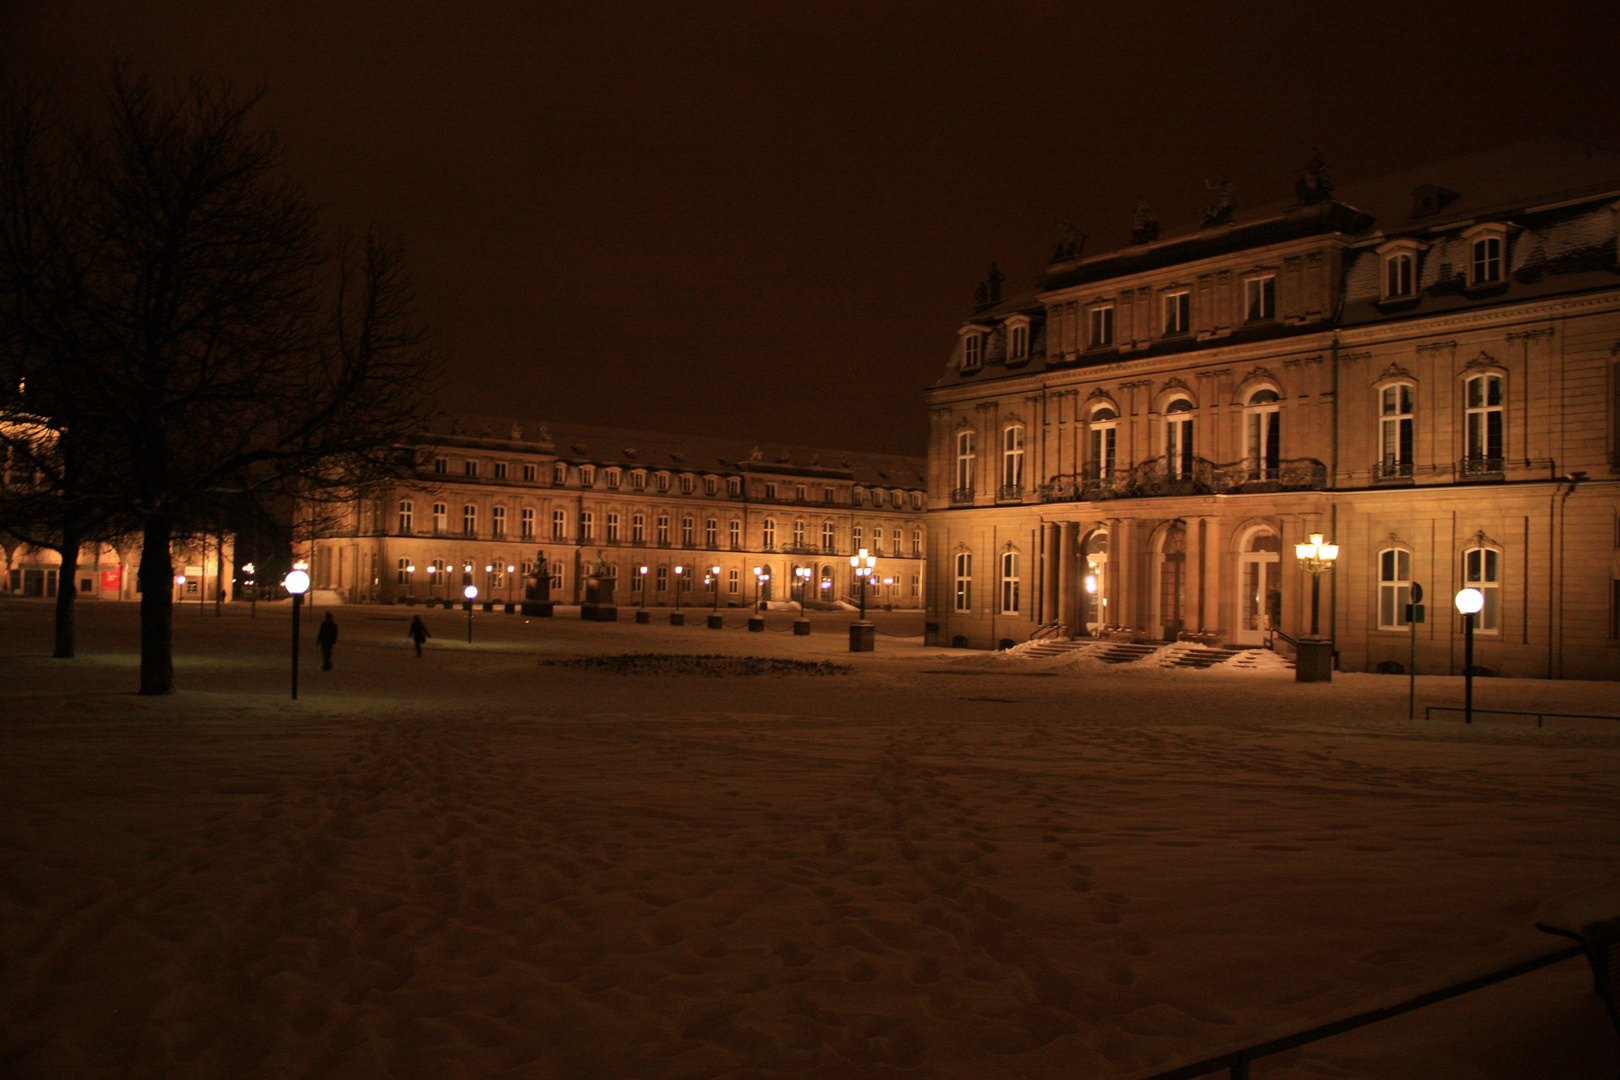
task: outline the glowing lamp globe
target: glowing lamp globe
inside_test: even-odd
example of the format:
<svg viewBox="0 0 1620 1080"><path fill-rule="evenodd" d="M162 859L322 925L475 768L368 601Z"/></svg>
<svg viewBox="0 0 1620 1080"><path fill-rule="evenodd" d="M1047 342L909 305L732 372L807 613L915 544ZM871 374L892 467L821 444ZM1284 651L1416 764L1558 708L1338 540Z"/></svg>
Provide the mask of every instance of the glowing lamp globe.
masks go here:
<svg viewBox="0 0 1620 1080"><path fill-rule="evenodd" d="M284 584L288 593L295 596L306 594L310 586L310 579L308 574L302 570L295 569L286 576Z"/></svg>
<svg viewBox="0 0 1620 1080"><path fill-rule="evenodd" d="M1484 605L1484 596L1482 591L1474 588L1466 588L1459 591L1454 598L1455 608L1464 615L1476 614L1481 611Z"/></svg>
<svg viewBox="0 0 1620 1080"><path fill-rule="evenodd" d="M478 588L474 585L467 585L463 590L465 598L470 601L475 599L478 594Z"/></svg>

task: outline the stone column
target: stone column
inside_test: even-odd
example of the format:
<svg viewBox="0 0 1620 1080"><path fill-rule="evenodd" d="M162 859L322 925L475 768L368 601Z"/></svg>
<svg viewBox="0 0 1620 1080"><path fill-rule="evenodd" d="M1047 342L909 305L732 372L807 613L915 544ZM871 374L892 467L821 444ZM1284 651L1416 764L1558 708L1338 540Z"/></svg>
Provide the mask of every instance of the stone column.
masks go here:
<svg viewBox="0 0 1620 1080"><path fill-rule="evenodd" d="M1042 523L1042 584L1040 622L1050 622L1057 619L1058 603L1058 574L1057 563L1059 551L1059 526L1052 522Z"/></svg>
<svg viewBox="0 0 1620 1080"><path fill-rule="evenodd" d="M1076 631L1078 613L1076 607L1073 551L1075 544L1076 524L1071 521L1063 521L1058 528L1055 563L1057 570L1057 620L1065 625L1072 636Z"/></svg>
<svg viewBox="0 0 1620 1080"><path fill-rule="evenodd" d="M1136 537L1134 522L1121 518L1110 521L1109 565L1112 581L1109 589L1108 622L1116 626L1139 627L1138 608L1134 595L1137 576L1134 563L1134 548Z"/></svg>

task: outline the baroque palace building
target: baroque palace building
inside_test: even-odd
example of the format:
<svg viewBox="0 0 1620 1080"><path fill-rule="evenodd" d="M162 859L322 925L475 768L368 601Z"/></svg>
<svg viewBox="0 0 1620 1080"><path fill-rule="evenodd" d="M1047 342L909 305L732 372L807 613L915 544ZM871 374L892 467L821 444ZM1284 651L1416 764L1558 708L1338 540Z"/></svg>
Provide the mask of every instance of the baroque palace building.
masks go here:
<svg viewBox="0 0 1620 1080"><path fill-rule="evenodd" d="M1287 201L1240 212L1224 179L1198 223L1164 233L1142 204L1128 245L1088 255L1078 234L1065 237L1031 293L1003 301L994 269L944 374L929 392L930 620L937 641L988 647L1041 634L1277 646L1284 651L1311 630L1311 578L1296 560L1293 545L1318 532L1340 548L1336 564L1320 578L1320 626L1345 670L1405 670L1415 649L1418 673L1460 673L1463 626L1451 600L1462 587L1480 588L1486 601L1476 626L1475 665L1508 676L1620 678L1620 153L1574 141L1549 139L1337 188L1314 158ZM1406 606L1421 585L1427 620L1411 625Z"/></svg>
<svg viewBox="0 0 1620 1080"><path fill-rule="evenodd" d="M810 606L860 600L849 557L864 548L877 559L866 601L898 608L920 608L925 578L925 458L761 445L721 439L558 423L442 417L418 440L414 478L345 506L314 527L314 538L301 544L316 588L335 591L343 601L388 603L461 597L465 585L477 585L481 601L521 601L526 577L547 573L553 601L581 603L585 578L596 569L614 579L617 604L674 605L710 606L715 600L711 569L719 566L719 605L748 606L760 601L800 599L800 581Z"/></svg>

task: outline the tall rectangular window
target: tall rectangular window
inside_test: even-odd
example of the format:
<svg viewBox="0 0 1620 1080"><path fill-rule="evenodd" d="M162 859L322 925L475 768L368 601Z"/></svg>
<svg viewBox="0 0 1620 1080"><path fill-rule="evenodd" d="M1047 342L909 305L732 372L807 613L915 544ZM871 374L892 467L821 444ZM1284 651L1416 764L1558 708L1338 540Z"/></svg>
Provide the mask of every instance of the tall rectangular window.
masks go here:
<svg viewBox="0 0 1620 1080"><path fill-rule="evenodd" d="M504 462L497 462L493 464L493 474L495 479L507 479L508 475L508 463Z"/></svg>
<svg viewBox="0 0 1620 1080"><path fill-rule="evenodd" d="M522 479L527 482L534 482L537 478L537 467L533 464L524 464L522 467Z"/></svg>
<svg viewBox="0 0 1620 1080"><path fill-rule="evenodd" d="M1168 405L1165 429L1165 458L1167 475L1178 478L1191 477L1194 467L1194 433L1192 403L1184 399L1178 399Z"/></svg>
<svg viewBox="0 0 1620 1080"><path fill-rule="evenodd" d="M775 523L773 519L768 518L763 520L762 529L762 545L765 550L769 551L774 549L776 541L776 534Z"/></svg>
<svg viewBox="0 0 1620 1080"><path fill-rule="evenodd" d="M581 511L579 515L579 537L582 542L588 542L594 540L594 513L590 511Z"/></svg>
<svg viewBox="0 0 1620 1080"><path fill-rule="evenodd" d="M1090 309L1090 347L1095 348L1107 347L1114 344L1114 308L1109 306Z"/></svg>
<svg viewBox="0 0 1620 1080"><path fill-rule="evenodd" d="M974 332L963 337L963 354L962 365L964 369L975 369L979 367L982 361L983 353L983 336Z"/></svg>
<svg viewBox="0 0 1620 1080"><path fill-rule="evenodd" d="M637 513L632 516L631 529L631 540L633 544L644 544L646 540L645 529L645 518L643 514Z"/></svg>
<svg viewBox="0 0 1620 1080"><path fill-rule="evenodd" d="M463 510L463 534L469 537L476 536L477 530L477 507L473 504L465 504Z"/></svg>
<svg viewBox="0 0 1620 1080"><path fill-rule="evenodd" d="M704 530L705 544L707 548L714 549L718 547L718 520L712 517L705 519Z"/></svg>
<svg viewBox="0 0 1620 1080"><path fill-rule="evenodd" d="M922 530L918 529L914 529L912 533L912 557L922 557Z"/></svg>
<svg viewBox="0 0 1620 1080"><path fill-rule="evenodd" d="M1503 468L1503 381L1500 375L1487 374L1469 378L1465 385L1466 452L1465 471L1471 473L1484 472L1497 473Z"/></svg>
<svg viewBox="0 0 1620 1080"><path fill-rule="evenodd" d="M659 514L655 522L655 541L661 546L669 546L671 538L670 527L670 520L667 515Z"/></svg>
<svg viewBox="0 0 1620 1080"><path fill-rule="evenodd" d="M1009 358L1015 360L1025 358L1028 352L1029 330L1028 326L1022 323L1011 326L1009 333Z"/></svg>
<svg viewBox="0 0 1620 1080"><path fill-rule="evenodd" d="M564 541L568 538L566 510L560 509L555 509L552 514L552 539L556 541Z"/></svg>
<svg viewBox="0 0 1620 1080"><path fill-rule="evenodd" d="M1164 307L1164 324L1163 336L1174 336L1188 333L1190 326L1190 292L1178 292L1165 295L1163 299Z"/></svg>
<svg viewBox="0 0 1620 1080"><path fill-rule="evenodd" d="M741 520L733 518L728 523L728 540L731 550L742 550L741 533Z"/></svg>
<svg viewBox="0 0 1620 1080"><path fill-rule="evenodd" d="M553 464L553 485L562 485L566 483L567 477L568 467L566 463L558 461Z"/></svg>
<svg viewBox="0 0 1620 1080"><path fill-rule="evenodd" d="M656 579L656 590L661 593L668 591L668 585L669 571L667 566L660 565L656 569L655 579Z"/></svg>
<svg viewBox="0 0 1620 1080"><path fill-rule="evenodd" d="M1406 607L1411 601L1411 552L1400 549L1386 549L1379 554L1379 605L1378 624L1380 629L1400 629L1407 626Z"/></svg>
<svg viewBox="0 0 1620 1080"><path fill-rule="evenodd" d="M492 537L498 539L504 538L506 534L506 509L501 506L492 507L491 526Z"/></svg>
<svg viewBox="0 0 1620 1080"><path fill-rule="evenodd" d="M733 568L727 571L727 592L731 595L738 595L740 588L740 573L738 569Z"/></svg>
<svg viewBox="0 0 1620 1080"><path fill-rule="evenodd" d="M520 535L524 538L532 538L534 535L534 510L531 508L523 508L520 513Z"/></svg>
<svg viewBox="0 0 1620 1080"><path fill-rule="evenodd" d="M1384 387L1380 393L1380 460L1375 471L1375 478L1409 477L1413 475L1414 419L1414 386L1403 383Z"/></svg>
<svg viewBox="0 0 1620 1080"><path fill-rule="evenodd" d="M621 537L621 520L619 512L608 512L605 519L605 538L608 544L619 544Z"/></svg>
<svg viewBox="0 0 1620 1080"><path fill-rule="evenodd" d="M468 477L477 477L479 473L478 461L470 459L464 462L464 475Z"/></svg>
<svg viewBox="0 0 1620 1080"><path fill-rule="evenodd" d="M1016 614L1019 609L1020 595L1019 562L1018 553L1009 551L1002 554L1001 563L1001 612L1005 614Z"/></svg>
<svg viewBox="0 0 1620 1080"><path fill-rule="evenodd" d="M1500 551L1489 548L1473 548L1464 552L1464 586L1482 591L1484 598L1484 607L1476 616L1475 630L1489 633L1500 632L1501 626Z"/></svg>
<svg viewBox="0 0 1620 1080"><path fill-rule="evenodd" d="M823 522L821 533L822 547L824 553L830 554L836 552L836 530L833 522Z"/></svg>
<svg viewBox="0 0 1620 1080"><path fill-rule="evenodd" d="M448 531L448 524L447 505L441 502L433 503L433 530L436 535L445 535Z"/></svg>
<svg viewBox="0 0 1620 1080"><path fill-rule="evenodd" d="M413 514L413 504L411 500L401 500L398 505L398 532L402 535L408 535L412 532Z"/></svg>
<svg viewBox="0 0 1620 1080"><path fill-rule="evenodd" d="M1246 279L1245 287L1246 321L1270 320L1275 317L1275 293L1276 279L1274 274Z"/></svg>
<svg viewBox="0 0 1620 1080"><path fill-rule="evenodd" d="M695 523L693 518L689 516L684 516L681 520L681 542L683 547L689 548L693 546L695 538Z"/></svg>
<svg viewBox="0 0 1620 1080"><path fill-rule="evenodd" d="M974 478L976 456L975 447L975 433L969 430L958 432L957 438L956 467L956 492L962 496L971 496L974 488Z"/></svg>
<svg viewBox="0 0 1620 1080"><path fill-rule="evenodd" d="M1004 429L1002 482L1003 494L1012 495L1020 491L1022 487L1024 456L1024 429L1020 424ZM896 499L900 495L896 492Z"/></svg>
<svg viewBox="0 0 1620 1080"><path fill-rule="evenodd" d="M971 612L972 566L972 557L970 553L960 552L955 555L954 610L960 612Z"/></svg>

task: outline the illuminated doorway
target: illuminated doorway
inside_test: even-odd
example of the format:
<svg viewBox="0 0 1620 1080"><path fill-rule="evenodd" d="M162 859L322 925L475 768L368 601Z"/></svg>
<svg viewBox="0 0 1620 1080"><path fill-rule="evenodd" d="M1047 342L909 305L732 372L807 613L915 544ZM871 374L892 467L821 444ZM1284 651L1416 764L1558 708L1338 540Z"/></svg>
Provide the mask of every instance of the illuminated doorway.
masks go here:
<svg viewBox="0 0 1620 1080"><path fill-rule="evenodd" d="M1280 538L1268 528L1258 527L1245 537L1239 557L1239 623L1232 639L1234 644L1249 645L1266 644L1280 617L1281 601Z"/></svg>

